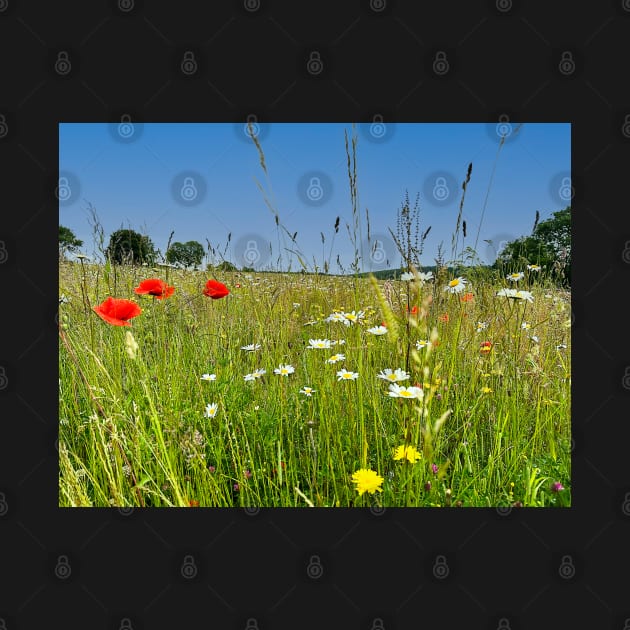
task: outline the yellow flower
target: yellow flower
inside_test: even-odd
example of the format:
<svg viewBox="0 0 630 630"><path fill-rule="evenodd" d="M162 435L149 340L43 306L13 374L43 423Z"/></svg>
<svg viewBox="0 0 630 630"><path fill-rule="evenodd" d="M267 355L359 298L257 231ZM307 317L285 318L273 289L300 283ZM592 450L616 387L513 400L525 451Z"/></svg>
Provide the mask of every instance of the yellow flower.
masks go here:
<svg viewBox="0 0 630 630"><path fill-rule="evenodd" d="M374 471L370 469L360 469L352 475L352 480L360 496L366 492L373 494L377 491L382 492L382 488L380 486L384 483L384 478L380 476Z"/></svg>
<svg viewBox="0 0 630 630"><path fill-rule="evenodd" d="M407 459L411 464L416 463L420 458L421 460L421 455L414 446L410 445L401 445L395 449L394 460L398 460Z"/></svg>
<svg viewBox="0 0 630 630"><path fill-rule="evenodd" d="M493 391L490 387L484 386L481 390L483 394L487 394L492 392Z"/></svg>

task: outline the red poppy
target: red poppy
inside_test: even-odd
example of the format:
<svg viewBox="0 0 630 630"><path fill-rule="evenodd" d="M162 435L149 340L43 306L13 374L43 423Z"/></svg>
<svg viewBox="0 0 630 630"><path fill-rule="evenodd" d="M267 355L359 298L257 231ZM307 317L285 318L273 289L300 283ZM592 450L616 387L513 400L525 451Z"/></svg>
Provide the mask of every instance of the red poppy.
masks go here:
<svg viewBox="0 0 630 630"><path fill-rule="evenodd" d="M486 354L490 352L492 347L492 343L489 341L485 341L480 344L480 351L482 354Z"/></svg>
<svg viewBox="0 0 630 630"><path fill-rule="evenodd" d="M450 320L448 312L443 314L438 317L438 318L440 322L444 322L446 323Z"/></svg>
<svg viewBox="0 0 630 630"><path fill-rule="evenodd" d="M204 295L213 299L218 299L227 296L230 292L224 284L215 280L208 280L206 284L205 288L203 292Z"/></svg>
<svg viewBox="0 0 630 630"><path fill-rule="evenodd" d="M467 292L460 298L461 302L470 302L474 300L474 296L473 293Z"/></svg>
<svg viewBox="0 0 630 630"><path fill-rule="evenodd" d="M156 278L144 280L134 290L136 294L146 295L150 295L154 296L158 299L169 297L174 293L175 288L166 284L168 283Z"/></svg>
<svg viewBox="0 0 630 630"><path fill-rule="evenodd" d="M132 325L127 320L137 316L142 313L142 309L133 301L124 299L117 299L110 296L104 302L92 309L105 321L113 325L122 326L128 326Z"/></svg>

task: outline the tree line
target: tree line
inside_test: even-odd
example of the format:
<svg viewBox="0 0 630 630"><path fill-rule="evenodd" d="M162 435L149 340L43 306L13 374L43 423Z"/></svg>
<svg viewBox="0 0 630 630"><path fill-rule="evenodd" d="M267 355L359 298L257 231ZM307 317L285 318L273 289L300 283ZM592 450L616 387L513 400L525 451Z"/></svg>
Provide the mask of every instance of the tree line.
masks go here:
<svg viewBox="0 0 630 630"><path fill-rule="evenodd" d="M537 264L551 277L563 284L570 284L571 274L571 205L553 213L550 218L539 222L538 211L532 233L507 243L499 253L492 267L501 271L517 270L528 264ZM143 264L154 265L157 260L157 251L149 237L130 229L120 229L111 234L105 255L113 264ZM176 242L169 245L165 255L166 261L171 264L197 268L201 265L205 254L203 246L198 241L189 241L184 243ZM65 259L69 253L77 253L83 244L68 227L59 225L59 254L61 259ZM225 271L237 271L236 266L226 260L218 266ZM254 271L254 268L245 267L241 271Z"/></svg>

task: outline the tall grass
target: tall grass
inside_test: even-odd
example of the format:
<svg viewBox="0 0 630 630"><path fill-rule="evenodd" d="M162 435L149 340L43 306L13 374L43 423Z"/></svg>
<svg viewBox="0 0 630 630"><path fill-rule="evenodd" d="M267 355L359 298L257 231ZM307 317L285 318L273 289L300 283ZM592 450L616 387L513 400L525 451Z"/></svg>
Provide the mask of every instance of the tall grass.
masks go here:
<svg viewBox="0 0 630 630"><path fill-rule="evenodd" d="M232 290L228 297L213 301L201 295L208 273L170 269L167 281L175 287L174 296L163 300L135 295L133 289L145 278L158 276L162 270L128 266L60 262L60 287L67 300L60 305L59 498L60 506L412 506L568 506L570 502L570 373L569 296L544 277L528 272L518 287L533 291L534 303L495 295L508 281L465 270L472 285L458 295L445 291L445 270L432 281L384 281L359 277L361 230L358 199L356 137L346 138L352 217L348 230L354 247L353 276L338 277L317 273L224 273L216 277ZM144 311L129 328L110 326L91 311L108 296L135 298ZM376 376L385 369L403 368L410 377L399 385L421 387L423 399L407 400L388 396L388 382ZM372 469L383 477L382 492L358 494L350 476L359 469ZM418 239L409 224L398 233L403 261L413 271L420 260L412 256L411 239ZM303 269L307 261L268 196L281 243L286 236ZM394 451L400 446L417 448L418 461L394 460ZM328 320L334 311L361 315L352 324ZM329 349L310 349L309 339L326 339L338 342ZM295 372L285 377L273 373L282 363L294 366ZM356 380L337 380L341 368L360 374ZM267 373L252 382L243 378L260 367ZM214 418L203 414L208 403L219 406ZM373 335L368 329L385 323L385 335ZM325 361L339 352L346 358L336 364ZM262 147L257 143L262 168L268 176ZM250 344L261 344L255 351L240 349ZM216 380L202 380L202 374L216 374ZM485 340L491 342L489 353L481 350ZM304 386L314 390L311 396L302 393ZM430 342L417 350L416 342Z"/></svg>

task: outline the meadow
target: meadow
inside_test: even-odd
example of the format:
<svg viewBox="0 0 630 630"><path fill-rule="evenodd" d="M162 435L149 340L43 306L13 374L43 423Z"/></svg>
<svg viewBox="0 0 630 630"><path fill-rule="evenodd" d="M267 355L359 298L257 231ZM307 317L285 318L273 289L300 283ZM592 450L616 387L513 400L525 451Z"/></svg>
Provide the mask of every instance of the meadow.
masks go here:
<svg viewBox="0 0 630 630"><path fill-rule="evenodd" d="M80 262L60 263L59 446L59 505L64 506L242 507L451 506L570 506L570 295L527 268L520 280L496 282L474 276L454 278L416 272L392 281L315 274L227 273L213 281L207 272L126 266L112 268ZM109 295L135 302L142 312L114 326L93 311ZM135 293L158 270L164 276L151 295ZM212 287L227 286L228 295L203 295L208 279Z"/></svg>
<svg viewBox="0 0 630 630"><path fill-rule="evenodd" d="M59 506L70 507L568 507L571 503L571 324L570 293L533 261L508 271L470 264L438 264L433 271L422 271L418 263L427 229L419 240L417 214L406 201L398 215L395 238L403 262L401 275L389 280L359 274L360 221L357 190L356 139L345 138L353 222L346 226L356 254L351 273L336 276L307 269L294 235L282 225L272 199L259 187L278 227L288 235L302 272L228 272L213 264L205 272L160 266L59 261ZM472 173L469 165L453 234L452 257L461 261L467 251L457 252L466 186ZM253 134L262 169L268 176L262 148Z"/></svg>

